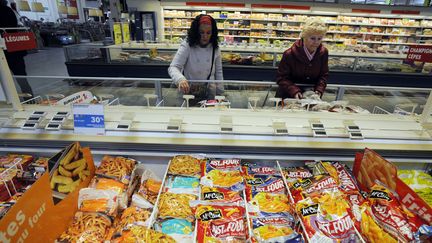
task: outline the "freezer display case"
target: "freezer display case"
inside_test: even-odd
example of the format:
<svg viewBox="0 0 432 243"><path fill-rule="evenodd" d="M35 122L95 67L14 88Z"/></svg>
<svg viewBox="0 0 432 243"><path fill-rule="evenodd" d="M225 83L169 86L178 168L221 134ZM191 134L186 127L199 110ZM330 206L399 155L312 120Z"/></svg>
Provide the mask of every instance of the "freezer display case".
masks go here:
<svg viewBox="0 0 432 243"><path fill-rule="evenodd" d="M373 50L367 49L355 49L338 46L328 46L329 52L329 67L331 72L354 72L358 71L374 73L410 74L414 73L430 75L430 70L429 65L419 62L412 62L406 61L406 53L402 52ZM154 64L169 65L178 49L178 45L174 44L147 44L134 42L120 45L107 46L105 50L86 45L80 46L81 45L65 47L65 52L68 65L74 62L80 62L100 60L102 54L106 53L107 59L105 63L139 65L150 65ZM260 69L267 69L273 72L278 66L283 53L289 46L285 45L277 46L253 45L231 45L221 44L221 48L223 67L229 69L235 67L243 68L252 67L260 67ZM165 74L159 77L165 77Z"/></svg>
<svg viewBox="0 0 432 243"><path fill-rule="evenodd" d="M152 232L145 234L156 238L168 217L188 217L192 214L185 202L216 191L199 186L224 187L228 190L237 190L238 194L228 194L236 201L244 201L245 208L234 208L236 214L224 214L224 217L238 217L246 223L239 237L259 237L262 229L247 222L262 211L272 212L274 205L282 206L278 212L285 212L288 205L310 207L292 185L295 175L312 173L305 177L315 185L323 180L340 183L353 182L354 189L390 191L369 184L371 180L380 180L389 188L399 189L407 185L390 178L397 164L400 176L408 185L414 183L408 178L424 176L430 168L432 149L431 90L383 87L329 86L322 100L310 93L302 100L281 100L274 97L275 83L246 81L239 83L221 81L225 89L215 100L205 100L192 107L190 96L183 96L164 79L103 78L85 77L27 77L27 81L35 88L35 99L18 104L16 90L7 90L10 104L0 103L0 153L31 153L37 156L54 154L67 147L56 162L59 174L46 173L14 203L20 206L28 200L36 205L45 205L48 221L41 217L38 226L52 225L55 209L61 207L61 221L56 229L43 236L64 239L81 236L81 229L77 229L80 222L103 222L103 226L85 234L105 235L111 223L104 215L116 216L119 211L126 219L143 220L144 227L133 226L133 232ZM92 106L103 107L104 132L98 135L79 132L79 109ZM113 193L97 194L105 186L118 188L118 210L108 205L96 214L89 214L99 199L115 200ZM190 229L181 237L188 240L202 235L199 230L205 220L199 217L181 227ZM241 185L260 187L251 180L251 176L261 173L273 178L265 181L261 189L254 188L248 195ZM134 197L140 196L149 201L152 206L138 208L131 194L124 196L123 192L133 192L135 187L140 188ZM339 195L325 194L320 202L333 210L347 207L330 206L328 199L337 198L338 203L343 202ZM62 191L67 194L62 202L54 205L50 190ZM123 227L111 237L118 240L130 235ZM276 188L274 182L283 193L267 193L263 188ZM309 238L321 233L302 228ZM376 234L358 234L351 232L356 237L375 237ZM173 194L177 184L181 183L181 193ZM171 203L181 203L181 208L172 209ZM48 197L29 196L36 191ZM48 81L51 85L42 88L39 84ZM73 81L83 83L91 81L87 86L77 85ZM185 194L185 187L191 189L192 196ZM82 173L73 176L78 165ZM10 207L13 217L18 208ZM393 162L389 165L379 155ZM134 182L135 175L144 176ZM306 217L299 215L301 220L308 222ZM249 172L244 179L241 171ZM285 213L281 217L290 219L289 215ZM181 176L190 178L178 181ZM428 194L421 194L424 198L428 199ZM71 143L79 140L81 145ZM267 182L275 186L267 187ZM341 186L342 191L349 187Z"/></svg>

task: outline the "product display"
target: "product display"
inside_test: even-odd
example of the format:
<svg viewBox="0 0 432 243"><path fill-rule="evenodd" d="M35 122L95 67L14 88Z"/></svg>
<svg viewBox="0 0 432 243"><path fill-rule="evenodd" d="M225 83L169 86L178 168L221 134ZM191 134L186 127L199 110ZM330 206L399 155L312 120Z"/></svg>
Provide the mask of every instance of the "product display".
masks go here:
<svg viewBox="0 0 432 243"><path fill-rule="evenodd" d="M432 39L429 33L429 29L422 29L423 26L430 26L430 20L426 19L410 18L404 18L399 16L383 17L377 14L377 17L349 16L336 12L327 15L311 14L303 14L285 13L281 10L270 9L272 13L252 8L251 10L239 11L214 11L210 10L205 12L213 17L217 22L222 41L230 43L234 42L241 43L247 42L252 43L279 44L275 41L291 41L299 37L302 24L309 18L318 18L325 22L328 26L328 32L324 41L331 44L338 43L344 43L348 45L364 45L381 47L386 45L393 46L390 48L398 50L402 45L415 44L417 39L424 38L430 43ZM190 26L192 19L203 12L191 9L189 10L179 10L172 7L171 9L165 8L163 12L164 14L164 37L169 40L179 42L178 36L186 36L186 31ZM422 37L416 37L416 34L422 34Z"/></svg>
<svg viewBox="0 0 432 243"><path fill-rule="evenodd" d="M122 165L130 171L136 171L139 167L141 183L135 188L136 183L125 184L120 181L125 177L108 178L100 174L94 175L88 188L80 189L77 202L78 208L68 227L58 238L58 242L75 242L79 241L96 242L107 240L114 242L190 242L194 240L201 242L249 241L254 242L313 242L319 239L331 242L379 242L411 242L419 237L427 235L428 223L405 207L399 200L398 192L383 184L392 185L396 177L367 173L372 184L366 186L362 182L359 186L357 180L364 170L387 171L391 174L397 169L378 155L366 150L361 165L355 164L354 169L355 178L348 167L338 162L307 162L302 166L281 168L280 163L275 161L260 161L233 159L206 158L202 156L180 155L173 157L167 167L166 175L162 180L136 160L129 158L133 165ZM399 171L398 175L415 188L426 188L432 180L430 175L421 171L406 171ZM1 204L0 213L5 214L21 194L17 194L9 202ZM179 161L183 161L190 166L198 164L195 169L186 170ZM104 156L98 169L105 168L108 156ZM136 191L131 200L124 192ZM64 167L70 164L60 158L59 163L63 162ZM116 161L127 161L122 157L117 157ZM135 182L135 175L129 179ZM226 178L224 183L219 177ZM62 178L71 178L61 174Z"/></svg>

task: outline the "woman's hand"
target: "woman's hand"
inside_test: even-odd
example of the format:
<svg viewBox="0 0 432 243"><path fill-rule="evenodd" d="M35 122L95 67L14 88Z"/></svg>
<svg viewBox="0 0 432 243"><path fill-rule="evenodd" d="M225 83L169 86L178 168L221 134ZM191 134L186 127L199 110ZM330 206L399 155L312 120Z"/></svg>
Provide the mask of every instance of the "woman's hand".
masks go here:
<svg viewBox="0 0 432 243"><path fill-rule="evenodd" d="M184 93L184 94L188 94L190 91L190 87L187 80L185 79L181 81L178 84L178 89Z"/></svg>
<svg viewBox="0 0 432 243"><path fill-rule="evenodd" d="M303 96L301 92L299 92L295 94L294 98L297 99L303 99Z"/></svg>

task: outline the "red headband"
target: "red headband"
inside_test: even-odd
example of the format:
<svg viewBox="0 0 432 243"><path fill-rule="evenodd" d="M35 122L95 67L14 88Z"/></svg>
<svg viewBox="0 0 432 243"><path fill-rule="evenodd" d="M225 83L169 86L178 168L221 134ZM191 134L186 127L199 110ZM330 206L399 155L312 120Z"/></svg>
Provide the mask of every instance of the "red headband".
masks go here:
<svg viewBox="0 0 432 243"><path fill-rule="evenodd" d="M201 25L203 24L212 25L211 17L207 15L204 15L200 17L199 24Z"/></svg>

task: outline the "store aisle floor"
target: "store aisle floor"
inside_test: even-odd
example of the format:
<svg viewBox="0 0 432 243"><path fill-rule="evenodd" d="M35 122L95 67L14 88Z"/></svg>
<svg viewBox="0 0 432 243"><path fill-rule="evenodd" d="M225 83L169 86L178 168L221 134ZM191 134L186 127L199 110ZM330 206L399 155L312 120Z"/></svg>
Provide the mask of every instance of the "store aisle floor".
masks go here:
<svg viewBox="0 0 432 243"><path fill-rule="evenodd" d="M57 47L53 48L45 48L41 50L36 53L29 53L25 58L27 75L31 76L68 76L67 70L65 64L65 59L64 52L62 47Z"/></svg>

